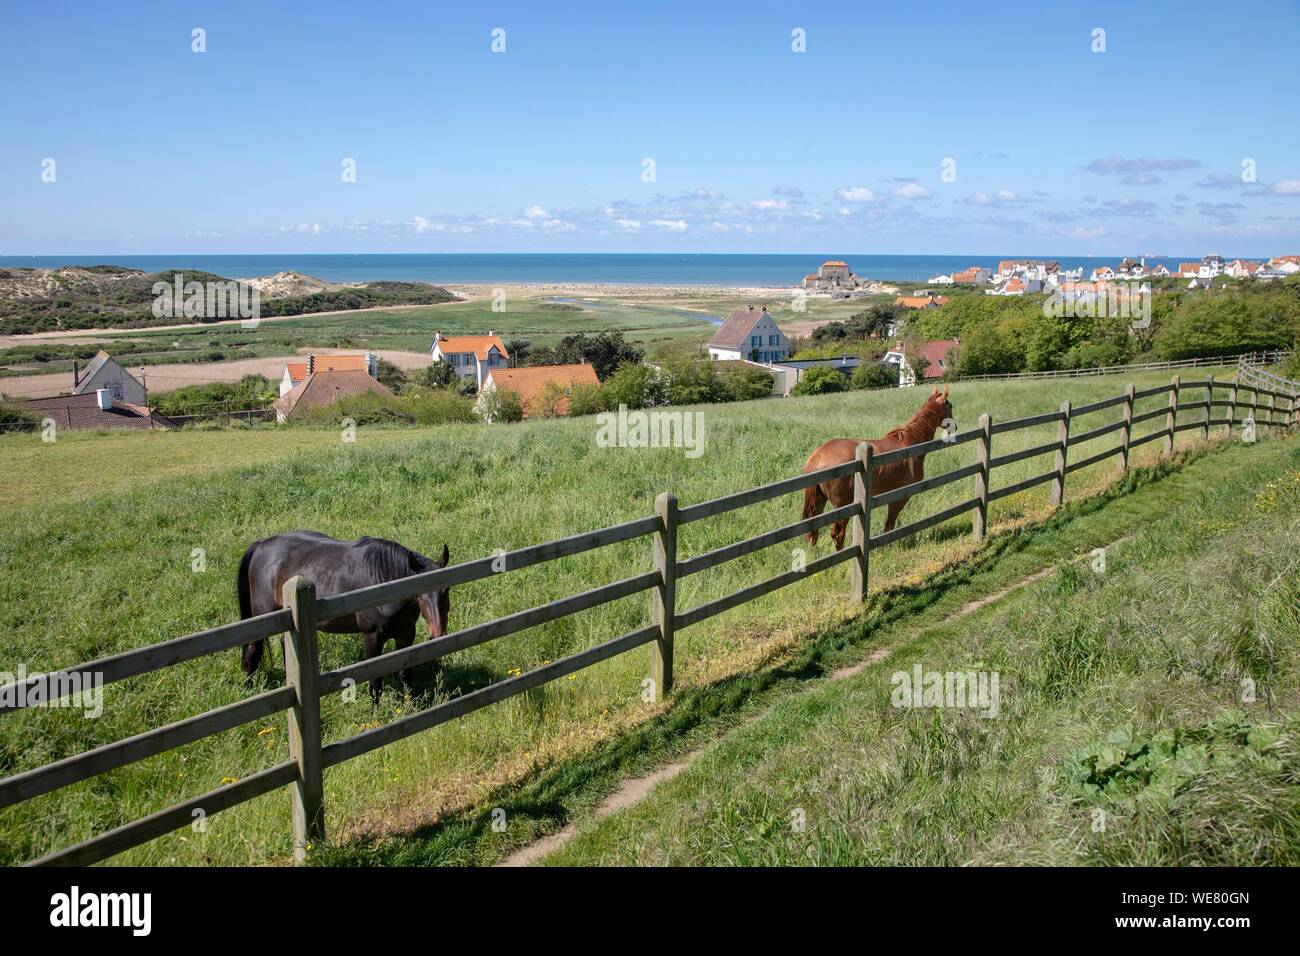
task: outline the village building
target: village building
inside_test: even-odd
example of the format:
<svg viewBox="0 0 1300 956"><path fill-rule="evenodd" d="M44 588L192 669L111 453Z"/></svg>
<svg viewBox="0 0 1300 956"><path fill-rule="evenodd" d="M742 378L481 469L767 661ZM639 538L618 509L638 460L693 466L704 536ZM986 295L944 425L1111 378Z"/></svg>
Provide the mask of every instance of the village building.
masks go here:
<svg viewBox="0 0 1300 956"><path fill-rule="evenodd" d="M78 363L74 362L72 394L77 395L92 395L101 389L107 389L115 401L142 406L147 404L147 394L144 384L133 376L105 351L100 350L84 370L79 370Z"/></svg>
<svg viewBox="0 0 1300 956"><path fill-rule="evenodd" d="M1262 264L1241 259L1237 259L1228 264L1224 268L1224 274L1234 278L1245 278L1252 277L1262 268Z"/></svg>
<svg viewBox="0 0 1300 956"><path fill-rule="evenodd" d="M821 291L852 290L857 289L864 282L850 268L844 260L828 260L819 267L816 274L805 276L803 283L804 289Z"/></svg>
<svg viewBox="0 0 1300 956"><path fill-rule="evenodd" d="M989 281L992 276L992 271L984 267L972 266L967 269L955 272L950 276L952 284L971 285L978 285Z"/></svg>
<svg viewBox="0 0 1300 956"><path fill-rule="evenodd" d="M316 372L354 371L363 371L376 379L378 374L378 358L372 353L368 351L364 353L319 355L308 354L301 360L287 363L279 385L279 395L283 396Z"/></svg>
<svg viewBox="0 0 1300 956"><path fill-rule="evenodd" d="M911 309L936 309L946 304L948 300L947 296L932 294L921 294L913 296L899 296L895 298L895 304Z"/></svg>
<svg viewBox="0 0 1300 956"><path fill-rule="evenodd" d="M126 430L176 427L174 422L140 404L125 402L114 397L108 386L91 391L84 391L78 394L33 399L13 403L13 407L42 421L53 421L56 432L62 429Z"/></svg>
<svg viewBox="0 0 1300 956"><path fill-rule="evenodd" d="M765 306L757 310L751 305L745 309L733 310L708 343L709 358L716 360L748 360L763 363L782 362L790 356L790 342L768 313Z"/></svg>
<svg viewBox="0 0 1300 956"><path fill-rule="evenodd" d="M1211 279L1223 274L1225 265L1222 256L1211 254L1203 257L1199 266L1198 277L1204 279Z"/></svg>
<svg viewBox="0 0 1300 956"><path fill-rule="evenodd" d="M1092 281L1107 280L1113 279L1117 276L1115 270L1108 266L1101 266L1093 269L1091 275Z"/></svg>
<svg viewBox="0 0 1300 956"><path fill-rule="evenodd" d="M475 412L490 422L489 405L493 394L498 391L515 393L519 398L525 418L544 416L560 416L568 413L570 405L569 395L575 385L600 386L593 366L584 362L580 364L505 368L494 368L489 370L475 403Z"/></svg>
<svg viewBox="0 0 1300 956"><path fill-rule="evenodd" d="M1036 279L1042 282L1060 271L1059 261L1053 260L1001 260L994 276L996 280L1003 280L1015 276L1025 281Z"/></svg>
<svg viewBox="0 0 1300 956"><path fill-rule="evenodd" d="M314 371L274 402L277 422L284 422L305 410L327 406L341 398L368 393L390 397L394 394L364 370L355 369L332 371Z"/></svg>
<svg viewBox="0 0 1300 956"><path fill-rule="evenodd" d="M900 388L917 385L918 379L915 365L926 364L920 376L923 382L942 378L949 369L949 354L959 346L959 339L923 341L915 347L911 356L902 344L896 345L884 355L882 361L898 367ZM925 362L917 362L920 358Z"/></svg>
<svg viewBox="0 0 1300 956"><path fill-rule="evenodd" d="M489 374L494 370L507 368L509 364L509 355L503 342L493 329L485 335L446 336L440 332L436 333L430 349L432 362L445 362L451 366L458 379L472 379L478 389L482 389Z"/></svg>

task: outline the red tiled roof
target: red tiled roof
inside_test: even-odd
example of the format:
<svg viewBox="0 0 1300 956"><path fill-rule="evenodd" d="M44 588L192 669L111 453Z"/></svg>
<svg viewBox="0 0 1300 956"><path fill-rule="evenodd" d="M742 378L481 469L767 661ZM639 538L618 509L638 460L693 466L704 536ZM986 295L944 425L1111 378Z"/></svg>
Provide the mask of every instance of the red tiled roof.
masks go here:
<svg viewBox="0 0 1300 956"><path fill-rule="evenodd" d="M946 366L940 364L945 361L948 354L959 345L958 339L921 342L915 349L915 353L929 362L923 374L924 379L941 378L946 372Z"/></svg>
<svg viewBox="0 0 1300 956"><path fill-rule="evenodd" d="M840 260L828 260L822 264L822 268L829 267L843 267L847 268L847 262Z"/></svg>
<svg viewBox="0 0 1300 956"><path fill-rule="evenodd" d="M591 364L583 363L575 365L536 366L507 369L494 369L489 372L488 379L498 391L510 391L518 395L524 410L525 417L530 417L543 411L539 404L548 386L552 383L567 391L577 384L600 385L599 380ZM557 398L553 412L560 415L567 413L569 404L568 395Z"/></svg>
<svg viewBox="0 0 1300 956"><path fill-rule="evenodd" d="M392 392L369 375L367 371L348 370L315 372L275 402L276 410L288 418L298 409L325 406L342 397L359 394L370 393L392 396Z"/></svg>
<svg viewBox="0 0 1300 956"><path fill-rule="evenodd" d="M495 335L466 335L444 337L436 343L443 354L449 354L474 353L482 362L487 360L489 350L495 346L503 358L510 358L501 339Z"/></svg>

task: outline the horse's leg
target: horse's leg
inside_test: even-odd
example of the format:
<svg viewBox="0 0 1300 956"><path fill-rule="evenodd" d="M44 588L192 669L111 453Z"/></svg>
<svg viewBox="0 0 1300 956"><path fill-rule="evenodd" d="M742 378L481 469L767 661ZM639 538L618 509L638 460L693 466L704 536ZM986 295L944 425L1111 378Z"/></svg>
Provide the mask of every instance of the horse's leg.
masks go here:
<svg viewBox="0 0 1300 956"><path fill-rule="evenodd" d="M259 666L265 651L266 640L262 639L242 645L242 669L246 676L245 687L251 689L254 681L254 675Z"/></svg>
<svg viewBox="0 0 1300 956"><path fill-rule="evenodd" d="M831 534L836 552L843 549L845 537L846 521L841 520L834 523L832 527Z"/></svg>
<svg viewBox="0 0 1300 956"><path fill-rule="evenodd" d="M365 660L379 656L382 652L386 638L381 631L363 633L363 652ZM383 679L382 676L371 679L370 686L373 706L378 707L382 693Z"/></svg>
<svg viewBox="0 0 1300 956"><path fill-rule="evenodd" d="M905 498L889 504L885 524L883 530L886 532L891 531L895 526L899 514L910 498Z"/></svg>
<svg viewBox="0 0 1300 956"><path fill-rule="evenodd" d="M405 628L394 635L395 646L398 651L412 646L415 636L415 622L413 621L409 628ZM402 667L398 675L405 694L409 696L412 690L411 667Z"/></svg>

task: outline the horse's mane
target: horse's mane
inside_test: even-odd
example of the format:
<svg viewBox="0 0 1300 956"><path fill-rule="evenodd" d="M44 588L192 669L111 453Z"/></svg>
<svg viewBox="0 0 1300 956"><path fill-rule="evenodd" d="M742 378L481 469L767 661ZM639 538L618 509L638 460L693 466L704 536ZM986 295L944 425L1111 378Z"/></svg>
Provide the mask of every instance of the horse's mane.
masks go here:
<svg viewBox="0 0 1300 956"><path fill-rule="evenodd" d="M435 566L432 560L398 543L385 539L365 537L358 540L366 545L363 558L367 566L379 580L392 580L427 570L433 570Z"/></svg>
<svg viewBox="0 0 1300 956"><path fill-rule="evenodd" d="M942 412L941 396L932 395L906 423L886 433L884 437L896 440L905 445L915 444L933 439L936 427L940 424Z"/></svg>

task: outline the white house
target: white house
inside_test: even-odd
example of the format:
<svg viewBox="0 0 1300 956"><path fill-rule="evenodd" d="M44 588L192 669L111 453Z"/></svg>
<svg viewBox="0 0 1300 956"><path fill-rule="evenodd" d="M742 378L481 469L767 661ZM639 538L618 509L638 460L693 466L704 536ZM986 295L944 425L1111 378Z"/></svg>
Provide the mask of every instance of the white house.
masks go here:
<svg viewBox="0 0 1300 956"><path fill-rule="evenodd" d="M378 357L373 353L367 351L363 353L352 353L323 355L307 354L303 360L286 363L285 369L280 381L279 394L283 397L314 374L320 372L330 372L359 371L366 372L373 380L378 378Z"/></svg>
<svg viewBox="0 0 1300 956"><path fill-rule="evenodd" d="M951 285L954 283L954 279L952 275L939 274L931 277L928 281L929 284L938 285Z"/></svg>
<svg viewBox="0 0 1300 956"><path fill-rule="evenodd" d="M144 406L147 402L147 395L144 385L131 374L105 351L100 350L82 372L74 361L72 394L77 395L93 393L106 388L113 399L123 403Z"/></svg>
<svg viewBox="0 0 1300 956"><path fill-rule="evenodd" d="M487 335L445 336L437 332L430 350L432 362L445 362L450 364L459 379L472 378L477 388L481 389L489 373L494 369L503 369L509 366L509 356L505 346L494 330L490 330Z"/></svg>
<svg viewBox="0 0 1300 956"><path fill-rule="evenodd" d="M763 363L779 362L790 357L790 344L788 339L771 318L765 307L757 310L751 305L746 309L733 310L708 343L709 357L714 360L748 360Z"/></svg>
<svg viewBox="0 0 1300 956"><path fill-rule="evenodd" d="M1202 258L1198 272L1198 277L1204 279L1211 279L1223 274L1224 270L1224 261L1221 255L1207 255Z"/></svg>
<svg viewBox="0 0 1300 956"><path fill-rule="evenodd" d="M1091 275L1091 281L1108 280L1116 278L1116 272L1109 266L1101 266L1093 269Z"/></svg>
<svg viewBox="0 0 1300 956"><path fill-rule="evenodd" d="M1238 259L1228 264L1224 269L1224 274L1234 278L1244 278L1254 276L1257 271L1261 268L1261 264L1251 261Z"/></svg>

